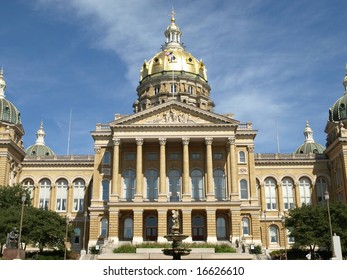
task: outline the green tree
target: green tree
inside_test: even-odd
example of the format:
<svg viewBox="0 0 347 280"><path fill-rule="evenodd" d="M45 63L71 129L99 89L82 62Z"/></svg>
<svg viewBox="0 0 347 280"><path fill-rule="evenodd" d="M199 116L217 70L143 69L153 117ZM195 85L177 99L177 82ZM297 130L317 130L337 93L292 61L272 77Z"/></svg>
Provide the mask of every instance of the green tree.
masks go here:
<svg viewBox="0 0 347 280"><path fill-rule="evenodd" d="M71 225L67 226L65 217L60 216L58 213L52 211L40 209L30 206L30 196L28 191L20 185L16 185L14 186L0 187L0 238L1 248L6 242L7 235L14 227L19 229L22 202L21 198L23 193L25 193L27 197L24 210L21 241L27 244L37 245L41 251L46 247L63 249L66 233L66 229L68 229L68 237L72 237L73 231Z"/></svg>

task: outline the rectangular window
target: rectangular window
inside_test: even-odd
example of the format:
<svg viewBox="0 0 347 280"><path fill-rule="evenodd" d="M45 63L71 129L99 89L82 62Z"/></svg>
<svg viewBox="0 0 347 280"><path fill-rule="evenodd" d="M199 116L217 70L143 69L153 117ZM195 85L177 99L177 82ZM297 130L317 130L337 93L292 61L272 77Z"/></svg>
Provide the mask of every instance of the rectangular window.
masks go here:
<svg viewBox="0 0 347 280"><path fill-rule="evenodd" d="M147 160L152 160L150 161L158 160L158 153L152 152L150 153L148 153L147 156Z"/></svg>
<svg viewBox="0 0 347 280"><path fill-rule="evenodd" d="M213 160L223 160L223 154L221 153L214 153L213 156Z"/></svg>
<svg viewBox="0 0 347 280"><path fill-rule="evenodd" d="M191 153L191 160L201 160L201 153Z"/></svg>
<svg viewBox="0 0 347 280"><path fill-rule="evenodd" d="M125 160L136 160L136 156L135 152L126 152L125 155Z"/></svg>
<svg viewBox="0 0 347 280"><path fill-rule="evenodd" d="M177 153L170 153L169 155L169 159L172 160L179 160L179 154Z"/></svg>

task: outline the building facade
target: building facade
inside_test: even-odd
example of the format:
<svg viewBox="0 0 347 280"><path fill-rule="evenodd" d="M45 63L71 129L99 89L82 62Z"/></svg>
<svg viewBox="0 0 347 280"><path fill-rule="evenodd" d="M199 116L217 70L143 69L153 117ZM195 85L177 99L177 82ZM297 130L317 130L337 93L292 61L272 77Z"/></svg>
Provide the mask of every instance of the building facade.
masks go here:
<svg viewBox="0 0 347 280"><path fill-rule="evenodd" d="M186 241L197 242L243 241L248 244L260 244L270 250L289 247L291 241L281 222L289 209L306 204L320 205L324 202L324 192L328 190L332 201L347 202L346 162L347 158L347 133L344 126L347 122L347 99L345 94L329 109L329 119L326 126L327 139L326 148L315 142L308 121L304 130L304 143L291 154L256 154L254 140L258 132L250 123L243 123L235 119L233 114L219 114L213 111L215 104L211 99L205 64L186 51L181 41L181 32L172 13L171 21L164 33L166 40L161 51L142 64L140 81L132 113L128 115L117 115L107 124L98 123L91 135L94 140L94 155L58 156L46 145L43 122L38 130L36 143L25 150L22 141L24 133L19 112L5 97L6 84L2 70L0 77L0 185L22 184L31 190L33 205L58 212L67 217L75 229L75 236L71 242L72 249L78 251L98 244L128 242L166 242L165 236L171 231L171 210L179 210L182 233L189 236ZM347 74L342 84L347 94Z"/></svg>

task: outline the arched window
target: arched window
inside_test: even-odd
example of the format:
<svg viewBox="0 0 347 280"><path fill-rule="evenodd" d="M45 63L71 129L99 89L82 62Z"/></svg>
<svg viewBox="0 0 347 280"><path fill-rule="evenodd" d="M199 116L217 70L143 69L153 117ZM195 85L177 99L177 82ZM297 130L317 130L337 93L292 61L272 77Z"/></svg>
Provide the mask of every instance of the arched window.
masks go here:
<svg viewBox="0 0 347 280"><path fill-rule="evenodd" d="M226 221L225 217L219 216L221 217L217 217L216 223L216 227L217 239L220 240L227 240L227 236Z"/></svg>
<svg viewBox="0 0 347 280"><path fill-rule="evenodd" d="M192 219L192 237L194 241L203 241L204 239L205 225L205 221L203 216L199 215L194 215Z"/></svg>
<svg viewBox="0 0 347 280"><path fill-rule="evenodd" d="M160 85L156 85L158 86L155 86L155 95L159 94L160 90Z"/></svg>
<svg viewBox="0 0 347 280"><path fill-rule="evenodd" d="M74 181L74 191L73 189L74 195L74 211L83 212L84 210L84 200L85 188L85 184L84 180L80 179L78 179Z"/></svg>
<svg viewBox="0 0 347 280"><path fill-rule="evenodd" d="M276 243L277 245L278 241L278 230L277 226L273 226L273 225L269 227L270 237L270 243Z"/></svg>
<svg viewBox="0 0 347 280"><path fill-rule="evenodd" d="M57 181L56 199L56 211L66 211L67 192L67 186L68 184L66 180L65 179L61 179Z"/></svg>
<svg viewBox="0 0 347 280"><path fill-rule="evenodd" d="M32 200L34 197L34 183L32 179L25 179L22 184L26 190L28 190L30 194L30 199Z"/></svg>
<svg viewBox="0 0 347 280"><path fill-rule="evenodd" d="M276 199L276 185L275 180L271 178L267 178L265 181L265 192L266 206L267 210L276 210L277 206Z"/></svg>
<svg viewBox="0 0 347 280"><path fill-rule="evenodd" d="M249 218L247 217L243 217L242 220L242 225L243 235L249 235L250 233L250 225Z"/></svg>
<svg viewBox="0 0 347 280"><path fill-rule="evenodd" d="M123 231L124 239L125 239L129 240L133 238L133 219L130 217L128 217L124 219L124 233Z"/></svg>
<svg viewBox="0 0 347 280"><path fill-rule="evenodd" d="M300 190L301 202L302 204L311 205L311 193L310 189L311 183L309 179L305 177L301 177L299 181Z"/></svg>
<svg viewBox="0 0 347 280"><path fill-rule="evenodd" d="M283 198L284 210L294 209L294 201L293 184L293 180L287 177L282 179L282 188Z"/></svg>
<svg viewBox="0 0 347 280"><path fill-rule="evenodd" d="M103 159L102 161L103 165L109 165L111 162L111 153L108 151L107 150L104 154Z"/></svg>
<svg viewBox="0 0 347 280"><path fill-rule="evenodd" d="M171 202L175 202L180 201L181 195L181 175L180 171L176 170L177 169L173 169L169 171L168 176L169 184L170 200Z"/></svg>
<svg viewBox="0 0 347 280"><path fill-rule="evenodd" d="M193 93L193 87L192 86L188 86L188 93L191 94Z"/></svg>
<svg viewBox="0 0 347 280"><path fill-rule="evenodd" d="M324 202L324 194L327 189L327 184L326 180L322 177L318 177L316 181L316 189L317 201L319 205L322 205Z"/></svg>
<svg viewBox="0 0 347 280"><path fill-rule="evenodd" d="M214 179L215 197L218 200L224 200L227 198L226 189L225 177L224 170L220 169L215 169L213 173Z"/></svg>
<svg viewBox="0 0 347 280"><path fill-rule="evenodd" d="M248 193L248 185L247 180L243 179L241 180L240 181L240 195L241 199L247 199L249 198Z"/></svg>
<svg viewBox="0 0 347 280"><path fill-rule="evenodd" d="M156 216L152 215L147 217L146 216L145 225L145 239L148 241L156 241L157 239L158 221Z"/></svg>
<svg viewBox="0 0 347 280"><path fill-rule="evenodd" d="M74 237L73 242L74 244L78 244L80 243L81 229L79 228L75 228L74 231Z"/></svg>
<svg viewBox="0 0 347 280"><path fill-rule="evenodd" d="M46 179L44 179L40 181L40 185L39 204L39 208L44 208L42 209L48 210L49 206L50 198L51 187L51 183L50 180Z"/></svg>
<svg viewBox="0 0 347 280"><path fill-rule="evenodd" d="M177 91L177 84L171 84L171 93L176 93Z"/></svg>
<svg viewBox="0 0 347 280"><path fill-rule="evenodd" d="M102 180L102 200L107 201L109 200L110 188L110 181L106 179Z"/></svg>
<svg viewBox="0 0 347 280"><path fill-rule="evenodd" d="M239 154L239 163L245 163L246 161L245 152L244 151L240 151Z"/></svg>
<svg viewBox="0 0 347 280"><path fill-rule="evenodd" d="M147 199L150 199L148 200L153 201L157 199L158 197L158 171L154 169L148 169L146 173L147 192Z"/></svg>
<svg viewBox="0 0 347 280"><path fill-rule="evenodd" d="M202 200L203 198L203 176L202 171L198 169L194 169L191 173L191 180L192 194L192 198L195 200Z"/></svg>
<svg viewBox="0 0 347 280"><path fill-rule="evenodd" d="M132 201L130 200L134 199L135 189L135 184L136 174L134 170L130 169L126 170L125 170L123 174L124 189L124 198L128 201Z"/></svg>

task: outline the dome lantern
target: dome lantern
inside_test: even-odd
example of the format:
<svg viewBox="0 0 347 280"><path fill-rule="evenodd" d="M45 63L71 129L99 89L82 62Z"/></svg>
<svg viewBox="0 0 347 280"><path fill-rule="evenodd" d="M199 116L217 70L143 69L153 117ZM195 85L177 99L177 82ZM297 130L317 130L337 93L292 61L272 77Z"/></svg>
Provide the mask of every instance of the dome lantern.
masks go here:
<svg viewBox="0 0 347 280"><path fill-rule="evenodd" d="M184 48L182 43L181 42L181 38L182 32L181 32L179 27L176 25L175 20L175 13L173 9L172 8L171 15L171 24L169 25L164 33L166 38L166 40L165 44L162 48L162 50L164 50L170 48L181 49L183 50Z"/></svg>
<svg viewBox="0 0 347 280"><path fill-rule="evenodd" d="M45 136L45 132L43 126L43 121L41 121L40 127L37 132L36 135L36 139L37 137L35 144L31 146L26 149L26 154L29 156L51 156L55 155L55 154L52 149L45 145L45 141L44 140Z"/></svg>
<svg viewBox="0 0 347 280"><path fill-rule="evenodd" d="M304 130L304 134L305 138L304 143L297 148L295 152L295 154L306 154L310 153L319 154L323 154L324 150L324 147L318 143L315 142L313 138L313 130L310 128L309 123L310 122L306 121L306 125Z"/></svg>

